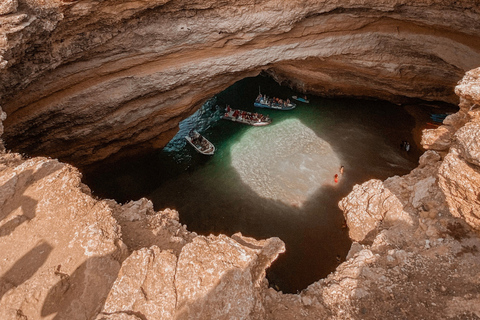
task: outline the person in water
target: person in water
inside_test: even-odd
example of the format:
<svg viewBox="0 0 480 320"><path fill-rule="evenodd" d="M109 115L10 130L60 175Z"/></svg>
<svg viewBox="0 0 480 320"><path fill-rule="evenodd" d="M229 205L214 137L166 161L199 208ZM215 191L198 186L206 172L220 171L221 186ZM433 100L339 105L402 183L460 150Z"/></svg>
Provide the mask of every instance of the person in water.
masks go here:
<svg viewBox="0 0 480 320"><path fill-rule="evenodd" d="M344 166L341 166L340 169L340 174L343 175L344 171Z"/></svg>
<svg viewBox="0 0 480 320"><path fill-rule="evenodd" d="M335 174L334 179L335 183L339 182L338 181L338 174Z"/></svg>

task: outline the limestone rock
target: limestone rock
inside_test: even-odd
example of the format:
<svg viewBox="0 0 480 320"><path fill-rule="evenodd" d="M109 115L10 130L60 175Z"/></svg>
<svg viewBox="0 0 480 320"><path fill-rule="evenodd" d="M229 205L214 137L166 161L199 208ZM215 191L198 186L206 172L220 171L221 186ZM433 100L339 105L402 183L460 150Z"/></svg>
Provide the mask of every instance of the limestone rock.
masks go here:
<svg viewBox="0 0 480 320"><path fill-rule="evenodd" d="M426 149L430 150L443 151L448 150L451 144L455 130L450 126L443 125L435 129L427 129L423 130L421 142L422 146Z"/></svg>
<svg viewBox="0 0 480 320"><path fill-rule="evenodd" d="M178 130L178 122L192 114L203 102L240 79L266 72L282 83L289 85L298 91L327 96L362 96L402 102L410 98L458 103L452 88L466 71L477 66L480 60L479 39L480 20L477 0L466 0L453 4L440 0L367 0L333 1L302 0L280 1L275 0L175 1L160 0L152 1L22 1L21 11L1 18L0 40L0 103L8 115L4 139L15 151L35 155L47 155L79 165L86 165L115 154L127 155L130 151L163 147ZM446 150L449 136L437 146Z"/></svg>
<svg viewBox="0 0 480 320"><path fill-rule="evenodd" d="M143 198L139 200L129 202L123 205L119 205L114 201L109 201L109 204L113 211L113 215L121 226L122 230L122 238L124 242L130 250L138 250L146 247L157 246L165 250L171 250L178 256L183 246L197 236L197 234L187 231L187 228L179 223L178 211L167 209L156 213L153 208L153 203L149 200Z"/></svg>
<svg viewBox="0 0 480 320"><path fill-rule="evenodd" d="M176 302L175 282L176 262L176 257L171 253L165 251L161 251L158 247L154 246L149 249L145 248L134 252L124 261L103 308L97 319L108 319L108 315L142 315L142 319L174 319Z"/></svg>
<svg viewBox="0 0 480 320"><path fill-rule="evenodd" d="M4 15L16 12L18 5L18 0L3 0L0 4L0 15Z"/></svg>
<svg viewBox="0 0 480 320"><path fill-rule="evenodd" d="M419 168L423 168L428 165L432 165L436 163L441 160L441 156L436 152L434 151L428 150L420 157L419 162Z"/></svg>
<svg viewBox="0 0 480 320"><path fill-rule="evenodd" d="M479 101L480 83L478 75L480 74L480 67L467 73L464 78L457 87L456 92L462 97L462 103L464 107L459 113L465 112L465 105L469 108L468 113L473 118L456 132L451 150L444 160L440 170L440 185L446 197L451 212L454 216L461 217L467 221L473 228L480 229L480 192L478 187L480 184L480 147L478 142L480 125L479 119L475 117L475 109Z"/></svg>
<svg viewBox="0 0 480 320"><path fill-rule="evenodd" d="M119 228L105 203L93 199L81 191L80 175L77 170L56 160L40 158L26 160L20 159L6 162L1 171L0 196L0 249L3 258L0 262L0 319L16 319L19 311L27 318L37 319L54 315L58 318L81 319L94 317L99 310L117 276L121 260L125 258L126 250L120 239ZM2 158L10 156L6 153Z"/></svg>
<svg viewBox="0 0 480 320"><path fill-rule="evenodd" d="M480 103L480 68L476 68L468 71L464 76L457 86L455 87L455 91L458 96L468 101L478 104Z"/></svg>
<svg viewBox="0 0 480 320"><path fill-rule="evenodd" d="M2 138L1 137L3 133L4 129L3 124L3 122L6 118L6 113L4 112L3 111L1 107L0 108L0 153L3 153L5 150Z"/></svg>
<svg viewBox="0 0 480 320"><path fill-rule="evenodd" d="M459 150L459 153L466 162L475 166L480 166L480 122L476 121L468 123L457 132L455 136L456 141L456 145Z"/></svg>
<svg viewBox="0 0 480 320"><path fill-rule="evenodd" d="M470 225L476 228L480 228L480 217L478 213L480 212L480 204L479 197L480 191L478 187L480 183L480 174L479 170L465 162L456 152L451 152L446 156L440 169L440 185L445 195L450 208L450 212L455 216L464 218Z"/></svg>
<svg viewBox="0 0 480 320"><path fill-rule="evenodd" d="M373 241L381 229L400 224L404 230L416 226L419 212L425 211L432 215L438 213L434 207L441 207L445 202L445 198L438 184L437 175L439 167L442 163L440 155L434 151L427 151L419 160L420 165L409 174L402 177L392 177L383 182L378 180L370 180L361 185L354 186L353 191L346 197L340 201L339 206L343 211L349 230L349 235L352 240L362 243Z"/></svg>
<svg viewBox="0 0 480 320"><path fill-rule="evenodd" d="M341 202L352 237L356 241L347 260L325 279L318 280L301 293L286 295L266 287L264 271L285 247L277 238L259 241L241 236L197 236L181 225L174 210L155 212L145 198L122 206L112 201L100 201L91 197L76 168L48 158L23 159L19 154L0 152L0 319L156 319L160 318L197 319L235 318L246 319L332 319L479 318L480 238L471 228L479 228L478 122L480 118L479 68L469 72L455 89L460 98L460 111L446 118L440 130L427 133L426 146L443 152L428 151L420 160L420 167L402 177L370 181L358 186ZM401 96L455 102L451 87L462 72L478 64L479 8L475 0L457 1L356 0L350 1L191 1L19 1L6 0L0 4L0 103L9 116L5 123L6 137L28 151L47 152L85 162L101 159L130 143L161 147L175 131L179 120L192 113L202 101L237 80L266 69L279 81L288 81L293 88L326 95L351 94L396 100ZM0 123L6 119L0 110ZM133 253L129 256L124 241Z"/></svg>
<svg viewBox="0 0 480 320"><path fill-rule="evenodd" d="M177 311L176 318L181 319L217 319L221 318L242 319L249 319L253 313L263 312L257 309L258 292L265 269L279 254L285 250L283 242L277 238L273 238L263 241L257 241L237 235L235 236L236 240L220 235L221 236L198 237L184 247L178 260L175 282L177 295Z"/></svg>
<svg viewBox="0 0 480 320"><path fill-rule="evenodd" d="M354 186L353 191L338 204L343 211L349 228L349 235L351 239L358 242L371 241L375 236L376 229L385 217L387 211L396 211L397 213L403 210L403 203L386 187L383 182L378 180L371 180L363 184Z"/></svg>
<svg viewBox="0 0 480 320"><path fill-rule="evenodd" d="M127 203L122 206L118 206L117 217L121 220L129 221L131 222L140 220L144 218L149 214L154 214L153 203L145 198L135 201L131 201Z"/></svg>

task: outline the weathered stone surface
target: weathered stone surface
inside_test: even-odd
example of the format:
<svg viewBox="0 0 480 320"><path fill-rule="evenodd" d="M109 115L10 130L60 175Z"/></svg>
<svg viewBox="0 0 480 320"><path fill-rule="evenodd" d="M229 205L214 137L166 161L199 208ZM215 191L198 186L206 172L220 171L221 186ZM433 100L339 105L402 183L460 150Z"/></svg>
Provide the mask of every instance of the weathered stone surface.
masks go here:
<svg viewBox="0 0 480 320"><path fill-rule="evenodd" d="M437 176L438 169L441 164L440 157L435 151L427 151L419 160L420 166L409 174L402 177L392 177L383 182L379 180L370 180L361 185L354 186L353 191L338 204L343 211L349 230L349 235L352 240L359 242L368 242L373 240L381 229L394 225L401 225L406 228L416 227L416 215L419 210L429 212L437 205L444 203L445 199L438 185Z"/></svg>
<svg viewBox="0 0 480 320"><path fill-rule="evenodd" d="M47 158L23 159L19 154L0 152L0 319L155 319L164 317L204 319L227 318L258 319L473 319L480 318L480 237L469 227L479 228L478 161L479 69L470 71L455 90L461 98L460 112L443 121L449 136L439 144L443 155L429 150L420 160L420 166L406 176L368 182L356 188L342 203L352 236L363 242L354 246L346 261L325 279L317 281L299 294L286 295L265 286L264 271L284 248L279 238L258 241L237 235L201 237L187 231L174 211L154 212L149 202L143 199L121 206L113 202L93 200L75 168ZM0 17L2 32L0 38L1 98L9 115L13 115L10 129L33 141L47 130L51 135L39 140L40 144L60 144L59 150L90 135L95 138L78 146L75 158L89 153L105 136L160 145L163 138L153 142L149 132L132 130L160 124L164 135L201 100L246 74L268 68L279 80L290 78L293 86L327 94L351 92L390 98L402 93L412 97L450 101L448 86L459 73L478 59L478 4L473 1L353 1L305 2L249 1L230 2L196 1L187 4L180 1L19 1L20 13L8 9L8 15ZM97 159L122 148L114 143L99 151ZM331 92L324 92L313 84L335 84ZM192 93L187 90L201 81L206 86ZM128 259L123 239L134 252ZM158 124L146 121L158 114ZM159 82L166 86L155 96ZM176 82L172 80L181 70L183 76ZM299 73L299 64L305 63L305 72Z"/></svg>
<svg viewBox="0 0 480 320"><path fill-rule="evenodd" d="M480 104L480 68L476 68L468 71L459 83L455 88L455 93L460 97L474 104Z"/></svg>
<svg viewBox="0 0 480 320"><path fill-rule="evenodd" d="M455 136L456 142L456 146L459 150L459 152L465 161L470 164L476 166L480 166L480 122L477 121L468 123L457 132Z"/></svg>
<svg viewBox="0 0 480 320"><path fill-rule="evenodd" d="M472 227L480 228L480 203L479 199L480 189L480 173L478 169L470 165L456 152L452 151L446 156L440 169L440 185L445 195L452 214L458 217L463 217Z"/></svg>
<svg viewBox="0 0 480 320"><path fill-rule="evenodd" d="M257 241L237 234L231 238L221 235L217 237L198 237L184 247L178 260L175 282L177 295L177 319L247 319L255 317L260 319L264 310L259 309L257 302L259 295L259 290L265 270L278 255L285 250L283 242L277 238L273 238L263 241Z"/></svg>
<svg viewBox="0 0 480 320"><path fill-rule="evenodd" d="M443 151L448 150L451 144L455 130L450 126L443 125L436 129L427 129L423 130L423 133L421 143L424 148L430 150Z"/></svg>
<svg viewBox="0 0 480 320"><path fill-rule="evenodd" d="M0 15L3 15L13 13L17 10L18 4L18 0L3 0L0 4Z"/></svg>
<svg viewBox="0 0 480 320"><path fill-rule="evenodd" d="M110 315L141 315L140 319L174 319L176 303L175 279L176 265L177 259L175 255L166 251L161 251L158 247L154 246L149 249L145 248L134 252L124 261L103 308L97 319L104 319Z"/></svg>
<svg viewBox="0 0 480 320"><path fill-rule="evenodd" d="M153 246L157 246L165 250L171 250L178 256L184 245L192 241L197 235L193 232L188 232L186 226L179 224L179 220L178 211L167 209L156 213L153 208L153 203L149 200L142 198L142 199L129 202L123 205L120 205L113 201L109 201L109 205L113 210L113 215L122 228L122 239L130 250L137 250Z"/></svg>
<svg viewBox="0 0 480 320"><path fill-rule="evenodd" d="M449 153L445 158L439 172L440 182L440 186L446 197L451 213L455 216L463 218L469 225L480 230L480 191L479 187L480 183L480 152L479 137L480 124L478 115L480 84L479 78L480 68L467 72L465 77L455 89L462 99L460 114L464 114L471 120L455 133Z"/></svg>
<svg viewBox="0 0 480 320"><path fill-rule="evenodd" d="M3 122L6 118L6 113L4 112L3 111L1 107L0 108L0 152L4 152L5 150L4 144L3 143L3 139L1 138L3 134L4 129L3 124Z"/></svg>
<svg viewBox="0 0 480 320"><path fill-rule="evenodd" d="M123 1L119 4L117 0L68 2L19 0L19 12L3 18L0 29L9 36L0 41L0 64L4 68L0 76L0 103L8 114L4 138L13 149L33 155L47 155L81 164L92 163L113 154L141 148L156 148L164 146L177 131L178 122L188 116L204 101L243 77L256 75L263 70L300 91L332 96L341 95L374 97L400 102L407 97L456 103L458 99L451 90L464 72L480 64L479 13L477 0L465 0L454 5L444 0L386 0L322 1L310 0L278 1L274 0L214 1Z"/></svg>
<svg viewBox="0 0 480 320"><path fill-rule="evenodd" d="M403 206L399 199L387 189L385 187L382 181L378 180L371 180L363 184L354 186L353 191L338 204L343 211L349 228L349 235L351 239L358 242L367 241L371 241L376 236L375 231L384 218L387 210L402 210Z"/></svg>
<svg viewBox="0 0 480 320"><path fill-rule="evenodd" d="M83 192L78 171L70 166L51 159L39 158L26 160L3 153L0 180L0 249L2 256L0 263L0 319L17 319L19 313L30 319L39 319L43 317L61 319L82 319L94 317L99 310L117 276L121 261L125 257L126 249L121 240L118 225L111 215L111 211L105 203L93 199Z"/></svg>

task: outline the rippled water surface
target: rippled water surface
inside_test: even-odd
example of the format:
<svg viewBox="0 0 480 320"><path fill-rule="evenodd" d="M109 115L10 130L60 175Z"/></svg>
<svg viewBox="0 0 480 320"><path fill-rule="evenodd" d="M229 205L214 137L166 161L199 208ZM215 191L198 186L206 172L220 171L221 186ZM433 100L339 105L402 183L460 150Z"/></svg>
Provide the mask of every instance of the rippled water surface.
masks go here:
<svg viewBox="0 0 480 320"><path fill-rule="evenodd" d="M419 152L413 144L411 133L415 120L401 107L384 102L347 99L327 99L311 97L311 104L298 103L293 111L282 111L254 108L253 103L260 87L263 93L283 98L298 94L278 85L269 78L257 77L242 80L210 100L195 114L181 123L179 134L162 150L101 167L86 175L86 181L96 194L123 202L144 196L152 200L157 210L167 207L179 210L181 222L187 225L189 230L205 235L224 233L230 235L237 232L260 239L274 236L279 237L286 243L287 252L281 255L266 273L270 283L286 292L295 292L326 276L345 258L351 244L347 230L342 227L344 220L337 204L340 199L349 193L354 185L372 178L384 179L389 176L406 173L415 167ZM236 108L268 114L273 120L271 125L264 127L252 127L219 119L226 104ZM216 145L217 151L213 157L200 155L183 138L193 127ZM399 147L403 139L411 141L413 148L408 154ZM334 183L334 176L342 165L346 167L338 182Z"/></svg>

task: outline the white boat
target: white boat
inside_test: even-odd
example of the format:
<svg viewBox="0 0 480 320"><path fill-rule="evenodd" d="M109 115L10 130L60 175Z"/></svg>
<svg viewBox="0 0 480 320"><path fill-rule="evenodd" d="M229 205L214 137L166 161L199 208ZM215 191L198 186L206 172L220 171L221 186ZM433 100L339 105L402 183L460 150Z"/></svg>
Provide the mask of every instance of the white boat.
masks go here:
<svg viewBox="0 0 480 320"><path fill-rule="evenodd" d="M213 155L215 151L215 146L208 140L200 134L195 130L191 130L187 136L185 136L185 138L189 144L193 146L199 153L206 155Z"/></svg>
<svg viewBox="0 0 480 320"><path fill-rule="evenodd" d="M227 106L225 112L222 116L222 120L223 119L250 125L255 126L263 126L267 125L271 123L271 119L267 116L261 114L249 112L237 109L233 109Z"/></svg>
<svg viewBox="0 0 480 320"><path fill-rule="evenodd" d="M293 97L292 95L292 98L298 101L305 103L309 103L309 101L306 96L302 98L303 97L299 97L294 95Z"/></svg>
<svg viewBox="0 0 480 320"><path fill-rule="evenodd" d="M254 107L267 108L279 110L291 110L295 108L296 104L288 100L284 100L276 98L270 98L264 95L260 94L259 94L256 99L254 103Z"/></svg>

